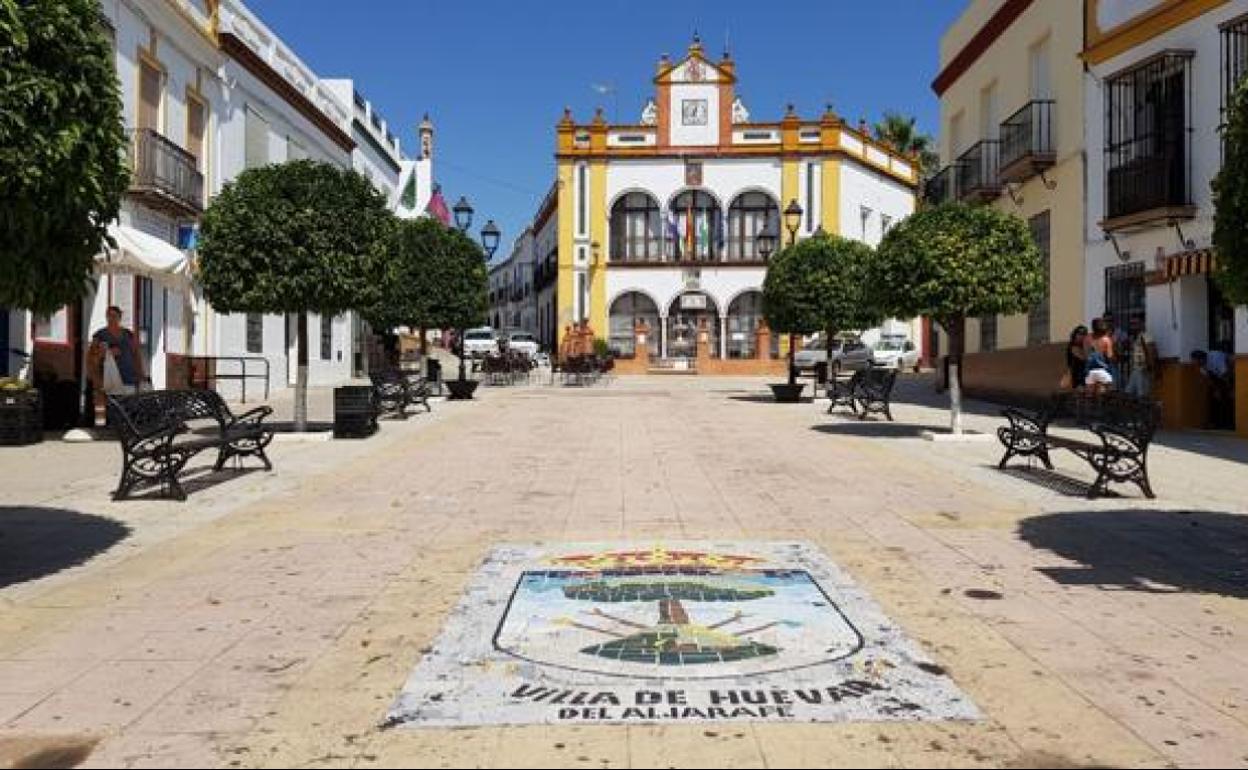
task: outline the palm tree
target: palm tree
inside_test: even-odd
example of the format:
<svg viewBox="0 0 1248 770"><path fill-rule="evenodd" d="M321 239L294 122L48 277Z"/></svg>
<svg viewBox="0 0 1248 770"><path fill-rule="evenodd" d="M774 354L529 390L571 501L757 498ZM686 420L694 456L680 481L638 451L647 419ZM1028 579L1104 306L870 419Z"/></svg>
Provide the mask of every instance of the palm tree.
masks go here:
<svg viewBox="0 0 1248 770"><path fill-rule="evenodd" d="M916 155L919 159L921 177L925 179L937 170L939 163L939 156L934 148L935 142L931 136L920 132L917 127L917 118L907 117L897 112L885 111L882 121L875 123L873 131L876 139L890 145L897 151L907 155Z"/></svg>

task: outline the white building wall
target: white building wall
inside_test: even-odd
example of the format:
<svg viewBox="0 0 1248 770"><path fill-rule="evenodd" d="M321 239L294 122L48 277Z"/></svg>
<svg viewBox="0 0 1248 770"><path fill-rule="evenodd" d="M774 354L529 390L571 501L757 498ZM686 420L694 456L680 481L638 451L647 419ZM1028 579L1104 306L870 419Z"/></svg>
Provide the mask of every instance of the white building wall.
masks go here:
<svg viewBox="0 0 1248 770"><path fill-rule="evenodd" d="M673 302L686 291L681 269L657 268L626 268L608 269L606 277L606 290L608 306L624 293L635 291L648 295L655 302L661 317L666 317ZM700 269L700 291L708 295L716 305L721 316L726 314L731 303L737 296L748 291L760 291L766 270L760 267L742 268L720 268L707 266Z"/></svg>
<svg viewBox="0 0 1248 770"><path fill-rule="evenodd" d="M862 241L874 247L878 245L883 235L883 216L888 216L894 225L914 212L915 198L911 189L877 172L848 160L841 164L840 201L840 227L842 236ZM870 209L864 233L862 214L863 207Z"/></svg>
<svg viewBox="0 0 1248 770"><path fill-rule="evenodd" d="M685 184L685 168L682 162L667 160L616 160L608 165L606 171L606 189L608 219L611 206L618 197L626 192L637 190L650 192L658 200L660 207L666 211L673 197L689 187ZM781 164L778 159L748 160L727 159L723 160L706 160L702 162L703 183L699 188L712 194L726 211L733 197L742 192L755 190L767 192L779 203L781 184Z"/></svg>
<svg viewBox="0 0 1248 770"><path fill-rule="evenodd" d="M234 59L230 59L221 68L227 102L218 121L216 164L217 190L246 169L246 118L248 107L254 110L267 122L269 163L288 161L291 140L297 143L309 158L345 168L353 168L352 152L340 146ZM328 362L320 358L320 328L318 315L308 314L309 384L328 385L350 380L354 355L351 314L345 314L334 319L334 354ZM209 355L230 357L258 355L246 351L246 314L217 314L201 302L197 307L197 327L206 330L195 339L196 348ZM293 320L287 346L287 319L279 314L267 314L263 324L263 356L270 364L270 385L275 388L294 383L297 356ZM308 95L316 103L329 104L336 124L350 136L351 103L341 104L333 92L315 80ZM315 78L281 42L272 37L275 47L274 57L304 82ZM259 35L272 36L253 16L235 23L229 15L243 12L239 3L231 1L226 21L229 28L259 30ZM236 384L221 384L228 397L235 394ZM260 387L259 383L248 383L249 398L253 387Z"/></svg>
<svg viewBox="0 0 1248 770"><path fill-rule="evenodd" d="M1189 109L1192 202L1199 208L1195 219L1181 223L1183 234L1197 248L1210 247L1213 227L1213 208L1210 182L1221 167L1221 147L1217 129L1220 120L1221 80L1220 25L1248 11L1248 3L1233 2L1167 32L1123 54L1092 67L1085 77L1086 145L1088 149L1085 269L1085 314L1089 319L1105 311L1105 270L1110 267L1131 262L1143 262L1147 271L1157 267L1157 254L1171 255L1182 250L1176 230L1163 225L1117 236L1118 247L1124 254L1123 260L1098 225L1105 217L1105 98L1102 80L1163 50L1192 50ZM1191 350L1206 347L1206 327L1191 310L1183 310L1185 303L1205 304L1203 294L1198 298L1188 284L1204 286L1204 278L1188 278L1175 287L1177 313L1172 313L1168 286L1157 286L1147 289L1147 314L1149 329L1157 338L1159 355L1187 360ZM1149 3L1143 0L1102 4L1103 12L1117 14L1108 23L1134 15ZM1181 331L1173 328L1179 322Z"/></svg>
<svg viewBox="0 0 1248 770"><path fill-rule="evenodd" d="M218 151L217 126L227 101L218 73L222 62L221 54L203 33L209 26L209 13L203 2L186 3L183 16L164 0L105 0L100 10L112 25L124 126L132 129L137 123L141 50L158 61L164 73L156 131L185 150L189 142L188 93L193 91L204 103L207 113L204 154L201 165L206 181L206 190L213 190L214 161ZM167 386L167 355L195 352L185 339L194 320L191 311L191 291L184 280L155 280L151 297L151 359L146 364L155 388ZM134 325L134 275L121 273L110 276L98 276L95 288L84 301L87 335L105 325L105 311L116 299L122 306L125 326ZM192 219L177 219L143 205L131 197L125 197L119 217L120 223L177 245L178 225L194 223Z"/></svg>

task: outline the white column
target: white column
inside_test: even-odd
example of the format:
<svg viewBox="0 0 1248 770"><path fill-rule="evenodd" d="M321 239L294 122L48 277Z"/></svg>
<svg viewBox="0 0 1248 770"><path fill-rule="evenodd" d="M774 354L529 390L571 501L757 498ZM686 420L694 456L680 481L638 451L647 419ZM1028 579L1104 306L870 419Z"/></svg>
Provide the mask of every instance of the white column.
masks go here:
<svg viewBox="0 0 1248 770"><path fill-rule="evenodd" d="M719 357L722 360L727 358L726 350L727 330L727 320L726 316L721 316L719 322Z"/></svg>
<svg viewBox="0 0 1248 770"><path fill-rule="evenodd" d="M659 318L660 328L660 357L666 359L668 354L667 350L668 338L668 329L667 316L662 314Z"/></svg>

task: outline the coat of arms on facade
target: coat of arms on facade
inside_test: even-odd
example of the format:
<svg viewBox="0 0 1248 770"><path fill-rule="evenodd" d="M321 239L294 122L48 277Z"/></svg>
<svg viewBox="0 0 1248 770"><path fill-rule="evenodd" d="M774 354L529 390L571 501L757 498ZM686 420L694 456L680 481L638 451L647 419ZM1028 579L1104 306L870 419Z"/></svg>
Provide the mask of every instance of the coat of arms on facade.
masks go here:
<svg viewBox="0 0 1248 770"><path fill-rule="evenodd" d="M685 182L686 186L692 186L696 187L702 185L703 173L702 163L698 162L687 162L685 165Z"/></svg>

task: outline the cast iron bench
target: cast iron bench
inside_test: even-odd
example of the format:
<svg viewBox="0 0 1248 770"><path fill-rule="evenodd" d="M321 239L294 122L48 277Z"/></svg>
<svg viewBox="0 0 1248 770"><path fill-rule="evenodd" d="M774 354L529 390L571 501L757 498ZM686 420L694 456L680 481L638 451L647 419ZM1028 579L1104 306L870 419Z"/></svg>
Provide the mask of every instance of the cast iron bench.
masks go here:
<svg viewBox="0 0 1248 770"><path fill-rule="evenodd" d="M890 422L894 419L891 413L891 394L896 383L897 370L871 367L857 371L850 378L836 377L829 377L827 391L830 402L828 413L832 413L839 405L849 407L861 420L873 413L883 414Z"/></svg>
<svg viewBox="0 0 1248 770"><path fill-rule="evenodd" d="M259 457L267 471L273 468L265 450L273 438L273 429L262 423L272 412L271 407L261 406L236 416L217 392L212 390L158 390L126 396L108 396L110 422L118 437L123 451L122 475L112 496L115 501L125 499L139 484L160 483L165 494L185 501L186 495L176 477L192 457L202 451L216 448L218 455L213 471L220 471L230 458ZM195 430L200 421L208 422L207 430Z"/></svg>
<svg viewBox="0 0 1248 770"><path fill-rule="evenodd" d="M1003 414L1010 423L998 429L998 436L1006 450L998 467L1004 469L1013 457L1037 457L1049 470L1054 469L1049 454L1050 449L1064 449L1083 459L1097 472L1097 478L1088 491L1089 498L1099 496L1106 491L1109 483L1135 483L1147 498L1154 498L1147 467L1147 452L1161 419L1160 405L1154 401L1137 398L1118 391L1110 391L1099 394L1080 392L1057 394L1044 409L1032 412L1014 408L1004 409ZM1064 417L1071 417L1076 425L1094 434L1094 441L1053 435L1048 431L1054 422Z"/></svg>
<svg viewBox="0 0 1248 770"><path fill-rule="evenodd" d="M394 369L372 371L369 376L375 393L380 413L395 414L406 417L407 406L423 405L428 413L432 411L428 399L430 395L430 388L425 378L417 374Z"/></svg>

